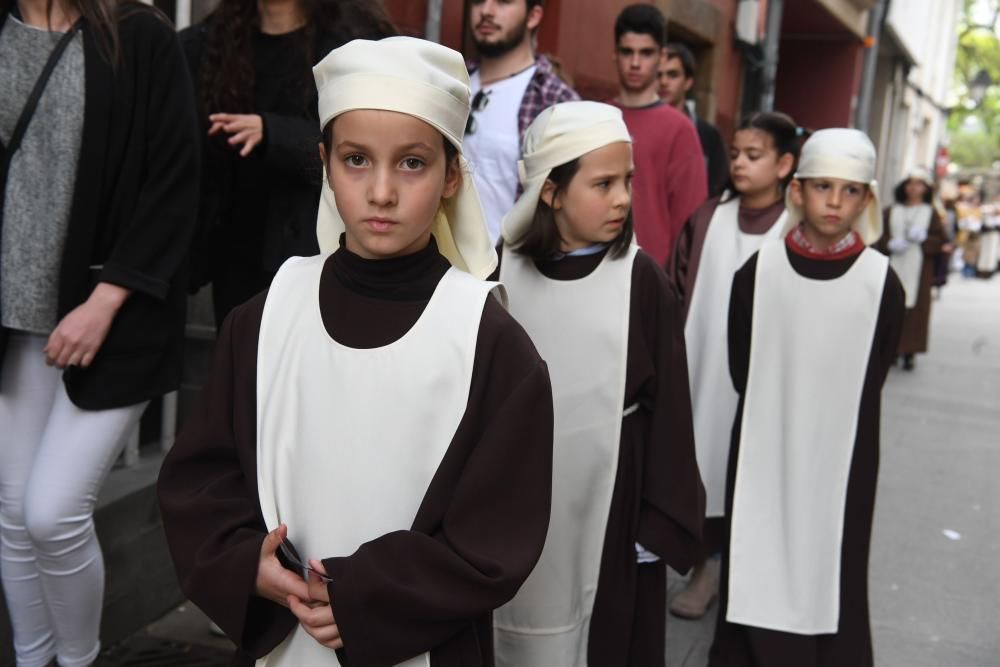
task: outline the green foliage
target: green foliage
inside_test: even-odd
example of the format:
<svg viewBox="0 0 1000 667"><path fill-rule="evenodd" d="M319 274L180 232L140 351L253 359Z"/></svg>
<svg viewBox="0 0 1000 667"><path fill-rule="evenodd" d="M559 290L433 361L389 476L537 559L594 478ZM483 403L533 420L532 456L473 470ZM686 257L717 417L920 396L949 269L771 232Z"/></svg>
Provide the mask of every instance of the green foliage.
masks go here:
<svg viewBox="0 0 1000 667"><path fill-rule="evenodd" d="M950 156L953 161L965 168L989 168L996 160L1000 159L1000 142L997 135L989 133L982 128L968 129L964 127L952 132L949 147Z"/></svg>
<svg viewBox="0 0 1000 667"><path fill-rule="evenodd" d="M953 110L949 118L949 128L952 134L951 149L952 159L964 166L989 166L1000 157L997 139L1000 135L1000 39L997 34L1000 23L1000 0L964 0L963 13L959 25L959 39L954 80L955 92L959 103ZM986 70L993 82L978 106L972 98L970 89L972 81L981 70ZM975 116L978 120L970 130L968 116Z"/></svg>

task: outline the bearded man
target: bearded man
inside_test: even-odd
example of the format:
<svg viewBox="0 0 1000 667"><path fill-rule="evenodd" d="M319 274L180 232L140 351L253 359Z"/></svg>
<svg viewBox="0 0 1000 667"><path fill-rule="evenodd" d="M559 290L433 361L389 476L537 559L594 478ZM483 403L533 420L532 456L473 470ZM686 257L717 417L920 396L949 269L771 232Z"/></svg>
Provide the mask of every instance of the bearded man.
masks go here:
<svg viewBox="0 0 1000 667"><path fill-rule="evenodd" d="M472 0L468 16L470 31L481 60L470 66L472 109L464 140L464 152L470 163L493 243L499 238L501 220L514 204L519 190L517 163L521 156L521 144L526 127L546 108L561 102L580 99L577 93L557 75L551 62L544 56L535 54L535 37L544 15L543 0Z"/></svg>

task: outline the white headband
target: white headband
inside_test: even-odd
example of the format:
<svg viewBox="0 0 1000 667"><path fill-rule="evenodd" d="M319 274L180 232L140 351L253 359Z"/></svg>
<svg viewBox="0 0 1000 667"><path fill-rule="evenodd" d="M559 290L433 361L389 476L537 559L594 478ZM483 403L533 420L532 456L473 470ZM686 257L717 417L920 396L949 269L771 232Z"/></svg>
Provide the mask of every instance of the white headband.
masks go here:
<svg viewBox="0 0 1000 667"><path fill-rule="evenodd" d="M518 164L519 175L524 192L504 219L502 225L504 241L509 244L516 243L525 233L533 220L543 186L553 169L607 145L632 141L619 109L603 103L584 101L574 101L557 104L543 111L526 130L522 151L523 158Z"/></svg>
<svg viewBox="0 0 1000 667"><path fill-rule="evenodd" d="M379 41L355 40L329 53L313 70L319 97L320 129L341 114L362 109L391 111L410 115L431 125L458 149L463 173L462 184L456 195L444 201L434 221L433 230L440 251L454 266L482 278L489 276L497 266L496 252L491 243L478 195L466 161L461 157L463 136L470 108L469 78L463 57L458 52L430 41L408 37L390 37ZM331 252L337 248L344 224L336 205L335 196L325 175L317 222L317 236L321 252Z"/></svg>
<svg viewBox="0 0 1000 667"><path fill-rule="evenodd" d="M831 128L817 131L804 143L795 179L832 178L867 184L872 192L872 201L853 226L867 246L875 243L882 235L882 217L878 195L878 185L875 178L876 166L876 150L870 139L861 131L845 128ZM786 207L789 213L786 233L803 219L803 211L787 196Z"/></svg>

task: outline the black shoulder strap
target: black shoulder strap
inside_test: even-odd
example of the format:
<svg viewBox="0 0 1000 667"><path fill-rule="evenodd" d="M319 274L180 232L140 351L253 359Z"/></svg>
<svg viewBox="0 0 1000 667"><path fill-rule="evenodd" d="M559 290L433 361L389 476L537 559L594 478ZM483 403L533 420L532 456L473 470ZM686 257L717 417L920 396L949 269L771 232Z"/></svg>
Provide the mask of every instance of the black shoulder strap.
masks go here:
<svg viewBox="0 0 1000 667"><path fill-rule="evenodd" d="M62 36L51 53L19 116L9 143L5 147L0 141L0 148L4 149L2 169L0 173L6 181L7 169L14 154L19 148L22 140L39 101L50 78L63 53L82 26L82 19L74 23L72 27Z"/></svg>

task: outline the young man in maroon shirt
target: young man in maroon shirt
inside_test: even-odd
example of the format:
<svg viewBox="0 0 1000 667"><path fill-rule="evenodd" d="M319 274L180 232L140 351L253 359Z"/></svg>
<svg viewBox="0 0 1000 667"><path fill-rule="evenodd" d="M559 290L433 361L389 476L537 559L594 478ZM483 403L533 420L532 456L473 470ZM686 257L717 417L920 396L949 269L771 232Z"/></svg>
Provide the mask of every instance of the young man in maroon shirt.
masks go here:
<svg viewBox="0 0 1000 667"><path fill-rule="evenodd" d="M657 67L665 56L666 19L654 5L636 4L625 7L615 22L616 58L620 87L619 96L610 102L620 108L633 139L634 160L636 169L633 184L633 209L636 237L639 245L662 266L670 256L675 240L685 222L707 197L707 179L702 149L694 125L685 115L658 97Z"/></svg>

